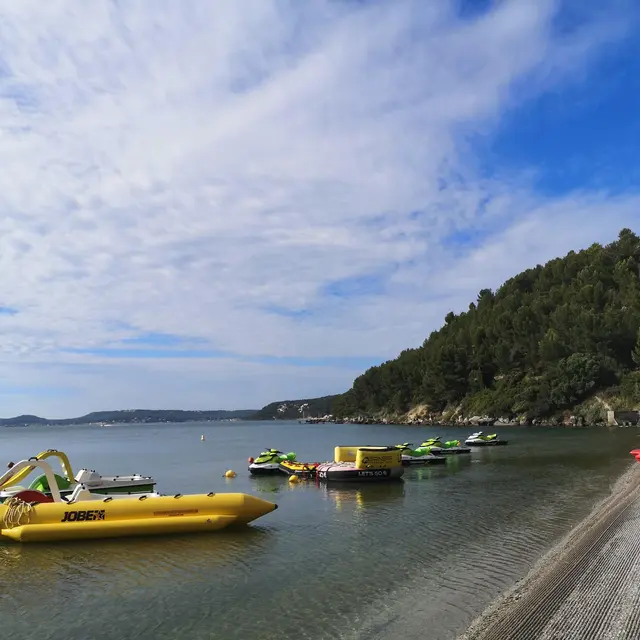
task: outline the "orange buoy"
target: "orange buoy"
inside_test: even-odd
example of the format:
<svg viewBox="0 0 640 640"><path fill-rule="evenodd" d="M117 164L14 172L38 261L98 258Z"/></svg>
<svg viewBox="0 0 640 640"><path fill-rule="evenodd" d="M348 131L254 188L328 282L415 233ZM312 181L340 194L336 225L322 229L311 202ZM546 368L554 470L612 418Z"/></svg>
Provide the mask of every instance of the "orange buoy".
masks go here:
<svg viewBox="0 0 640 640"><path fill-rule="evenodd" d="M254 458L253 457L249 457L248 459L248 463L251 464L254 462Z"/></svg>

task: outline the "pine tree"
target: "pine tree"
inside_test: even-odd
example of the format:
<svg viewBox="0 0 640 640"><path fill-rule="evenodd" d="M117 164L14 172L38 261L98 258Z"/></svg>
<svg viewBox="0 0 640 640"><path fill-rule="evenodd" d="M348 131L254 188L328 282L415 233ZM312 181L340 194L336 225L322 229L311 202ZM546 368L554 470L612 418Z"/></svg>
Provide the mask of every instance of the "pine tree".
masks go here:
<svg viewBox="0 0 640 640"><path fill-rule="evenodd" d="M636 344L634 349L632 352L632 358L636 365L640 368L640 330L639 328Z"/></svg>

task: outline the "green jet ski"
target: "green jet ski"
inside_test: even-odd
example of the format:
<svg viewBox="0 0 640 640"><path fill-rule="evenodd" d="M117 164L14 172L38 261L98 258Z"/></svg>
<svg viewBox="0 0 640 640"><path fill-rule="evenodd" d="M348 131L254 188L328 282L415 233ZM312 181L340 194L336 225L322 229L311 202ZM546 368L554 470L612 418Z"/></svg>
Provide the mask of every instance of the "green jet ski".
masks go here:
<svg viewBox="0 0 640 640"><path fill-rule="evenodd" d="M485 434L481 431L479 431L474 433L465 440L465 444L469 446L491 446L506 445L507 441L498 438L497 434Z"/></svg>
<svg viewBox="0 0 640 640"><path fill-rule="evenodd" d="M288 461L296 461L296 454L292 452L286 454L279 450L275 449L267 449L260 454L257 458L248 458L249 465L248 469L252 475L271 475L282 474L283 472L280 466L281 462Z"/></svg>
<svg viewBox="0 0 640 640"><path fill-rule="evenodd" d="M440 454L457 454L470 453L471 449L468 447L463 447L458 439L442 442L440 436L436 436L425 441L421 445L421 447L431 447L432 452Z"/></svg>
<svg viewBox="0 0 640 640"><path fill-rule="evenodd" d="M446 458L438 452L432 450L432 448L427 446L422 446L412 450L410 442L397 445L393 447L401 450L402 464L406 466L415 465L438 464L442 464L446 462Z"/></svg>

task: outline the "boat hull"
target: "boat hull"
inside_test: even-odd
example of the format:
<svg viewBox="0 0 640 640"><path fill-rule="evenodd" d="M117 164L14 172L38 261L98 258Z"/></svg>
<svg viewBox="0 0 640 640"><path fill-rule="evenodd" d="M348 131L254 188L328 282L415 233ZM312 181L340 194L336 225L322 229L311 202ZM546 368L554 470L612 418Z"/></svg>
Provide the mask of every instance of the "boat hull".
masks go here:
<svg viewBox="0 0 640 640"><path fill-rule="evenodd" d="M261 464L251 463L248 468L249 472L253 475L259 476L274 475L281 475L282 471L281 471L279 463L269 463Z"/></svg>
<svg viewBox="0 0 640 640"><path fill-rule="evenodd" d="M441 448L440 454L448 455L452 455L467 454L471 452L470 446L465 446L463 447L459 447Z"/></svg>
<svg viewBox="0 0 640 640"><path fill-rule="evenodd" d="M120 486L116 485L104 487L90 487L90 493L107 496L111 495L118 496L132 496L136 497L142 494L147 494L155 492L155 483ZM13 496L18 491L10 491L0 492L0 505ZM70 498L77 485L73 484L68 489L60 490L60 495L64 498ZM52 497L51 491L41 491L45 496Z"/></svg>
<svg viewBox="0 0 640 640"><path fill-rule="evenodd" d="M384 468L359 468L353 463L343 462L341 463L332 463L320 464L317 468L317 478L322 481L327 482L374 482L398 480L404 475L404 466Z"/></svg>
<svg viewBox="0 0 640 640"><path fill-rule="evenodd" d="M37 504L21 517L9 512L10 506L0 505L0 537L21 542L40 542L169 534L214 531L233 525L244 525L276 509L278 505L247 494L238 493L150 497L145 499L127 498L96 500L82 500L74 503L52 502Z"/></svg>
<svg viewBox="0 0 640 640"><path fill-rule="evenodd" d="M111 494L123 494L134 495L142 493L149 493L155 491L155 482L151 483L129 484L116 484L104 486L92 486L88 485L87 488L93 493L108 495ZM72 492L70 491L67 490L60 492L64 495Z"/></svg>
<svg viewBox="0 0 640 640"><path fill-rule="evenodd" d="M497 440L485 441L479 440L477 441L466 441L465 444L468 447L491 446L496 446L507 445L507 441L503 440Z"/></svg>
<svg viewBox="0 0 640 640"><path fill-rule="evenodd" d="M442 464L446 463L446 459L444 456L440 455L412 456L404 455L402 457L402 464L405 466L413 466L437 464Z"/></svg>

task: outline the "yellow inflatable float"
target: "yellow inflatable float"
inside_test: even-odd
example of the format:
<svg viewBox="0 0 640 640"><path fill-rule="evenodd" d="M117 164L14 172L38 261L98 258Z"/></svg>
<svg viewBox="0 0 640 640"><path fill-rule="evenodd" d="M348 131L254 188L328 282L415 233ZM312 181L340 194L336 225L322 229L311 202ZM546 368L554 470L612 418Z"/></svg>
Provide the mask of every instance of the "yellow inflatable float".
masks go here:
<svg viewBox="0 0 640 640"><path fill-rule="evenodd" d="M69 497L62 497L56 483L52 469L44 460L31 460L17 463L12 470L15 475L28 466L41 469L47 477L51 491L51 496L30 488L19 491L0 505L0 539L9 539L24 542L42 542L51 541L213 531L233 525L244 525L276 509L277 504L243 493L212 493L205 494L164 496L154 492L132 496L116 493L109 495L92 493L80 483ZM1 485L9 471L0 480Z"/></svg>
<svg viewBox="0 0 640 640"><path fill-rule="evenodd" d="M367 481L382 481L397 480L403 477L404 471L402 464L401 452L394 447L378 446L336 446L334 453L334 461L321 464L317 466L317 478L322 481L356 481L360 482Z"/></svg>

